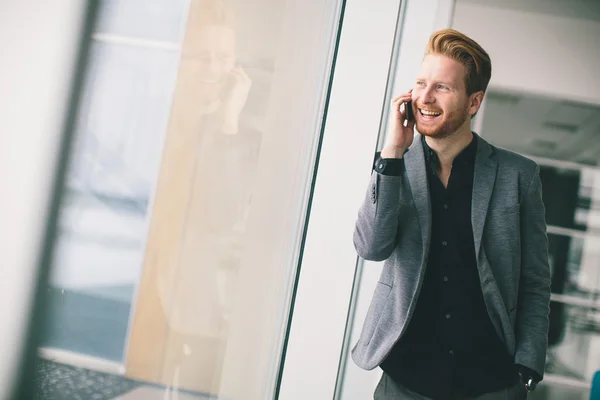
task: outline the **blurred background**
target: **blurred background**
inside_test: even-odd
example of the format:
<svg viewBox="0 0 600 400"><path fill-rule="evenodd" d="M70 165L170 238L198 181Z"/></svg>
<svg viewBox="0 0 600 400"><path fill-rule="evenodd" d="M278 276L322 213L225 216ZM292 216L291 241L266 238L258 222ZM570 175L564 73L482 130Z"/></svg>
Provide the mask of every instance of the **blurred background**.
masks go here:
<svg viewBox="0 0 600 400"><path fill-rule="evenodd" d="M12 351L0 371L6 398L67 399L369 399L382 372L360 370L347 357L356 340L383 264L357 259L350 236L370 173L373 156L384 141L389 99L412 86L430 33L451 26L478 41L492 56L493 76L482 108L472 128L491 143L533 158L540 164L549 233L552 276L550 343L545 379L530 399L588 400L593 374L600 369L600 103L600 2L593 0L332 0L311 3L294 0L57 0L51 5L0 1L0 39L9 50L2 70L0 110L0 181L4 187L2 240L9 279L4 283L2 344Z"/></svg>

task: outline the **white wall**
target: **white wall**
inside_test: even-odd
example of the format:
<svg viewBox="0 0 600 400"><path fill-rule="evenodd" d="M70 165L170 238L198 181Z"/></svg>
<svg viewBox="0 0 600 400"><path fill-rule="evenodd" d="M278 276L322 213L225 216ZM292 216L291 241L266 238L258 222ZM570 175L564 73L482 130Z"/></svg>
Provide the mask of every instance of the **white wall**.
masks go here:
<svg viewBox="0 0 600 400"><path fill-rule="evenodd" d="M2 277L0 284L0 353L2 357L0 364L0 398L7 399L15 367L19 359L36 278L39 252L47 217L46 213L57 160L57 152L61 137L82 19L82 10L86 3L76 0L60 0L46 2L24 1L0 1L0 47L3 51L0 66L0 186L2 191L0 197L0 246Z"/></svg>
<svg viewBox="0 0 600 400"><path fill-rule="evenodd" d="M425 51L426 45L432 33L437 30L449 27L451 23L455 0L408 0L405 17L403 22L397 67L391 76L394 96L402 93L413 87L421 66Z"/></svg>
<svg viewBox="0 0 600 400"><path fill-rule="evenodd" d="M349 0L346 5L319 165L298 287L281 389L279 398L283 400L310 399L333 399L344 336L357 256L352 243L352 232L358 209L363 198L370 174L370 165L375 150L391 55L400 0Z"/></svg>
<svg viewBox="0 0 600 400"><path fill-rule="evenodd" d="M598 40L600 36L600 23L592 21L566 18L556 16L483 6L457 1L452 27L470 36L484 47L491 57L493 69L490 86L535 93L578 101L600 104L600 54Z"/></svg>

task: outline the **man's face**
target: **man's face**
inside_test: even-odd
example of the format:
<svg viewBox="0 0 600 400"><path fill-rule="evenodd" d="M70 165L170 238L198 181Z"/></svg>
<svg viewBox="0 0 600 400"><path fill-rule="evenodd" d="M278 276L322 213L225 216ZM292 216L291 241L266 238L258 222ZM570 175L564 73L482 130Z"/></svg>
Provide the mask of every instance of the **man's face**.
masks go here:
<svg viewBox="0 0 600 400"><path fill-rule="evenodd" d="M424 58L419 75L416 81L412 94L413 109L415 116L417 130L423 135L438 138L448 137L461 128L470 123L470 115L474 114L479 107L482 93L467 96L465 79L466 75L466 69L464 65L446 56L434 54Z"/></svg>
<svg viewBox="0 0 600 400"><path fill-rule="evenodd" d="M197 83L203 93L209 97L218 97L227 84L232 70L235 66L236 56L235 35L233 30L227 26L215 25L201 27L195 34L195 42L192 50L194 59L194 66Z"/></svg>

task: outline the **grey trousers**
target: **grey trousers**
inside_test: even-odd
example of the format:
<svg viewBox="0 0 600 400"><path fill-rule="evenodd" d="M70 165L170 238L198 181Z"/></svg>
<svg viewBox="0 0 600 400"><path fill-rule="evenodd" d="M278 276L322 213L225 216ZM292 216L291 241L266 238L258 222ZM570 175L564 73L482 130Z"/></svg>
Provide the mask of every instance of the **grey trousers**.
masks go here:
<svg viewBox="0 0 600 400"><path fill-rule="evenodd" d="M414 392L404 387L397 384L390 379L384 372L374 394L374 400L433 400L429 398ZM527 397L527 391L524 384L518 382L517 384L501 391L489 393L474 397L465 397L455 398L458 400L525 400Z"/></svg>

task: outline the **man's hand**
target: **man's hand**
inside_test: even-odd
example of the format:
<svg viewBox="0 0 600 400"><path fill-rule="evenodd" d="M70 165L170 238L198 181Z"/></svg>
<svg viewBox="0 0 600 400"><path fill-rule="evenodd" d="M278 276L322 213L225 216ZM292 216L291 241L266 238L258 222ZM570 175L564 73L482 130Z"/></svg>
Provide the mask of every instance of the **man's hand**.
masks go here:
<svg viewBox="0 0 600 400"><path fill-rule="evenodd" d="M238 133L239 127L239 122L240 114L246 104L252 83L252 81L241 67L235 67L231 73L231 82L222 105L222 132L226 134L234 134Z"/></svg>
<svg viewBox="0 0 600 400"><path fill-rule="evenodd" d="M405 127L406 116L405 103L411 101L412 90L393 99L391 105L389 127L386 143L381 153L381 158L402 158L405 151L412 144L414 135L414 121L407 122Z"/></svg>

